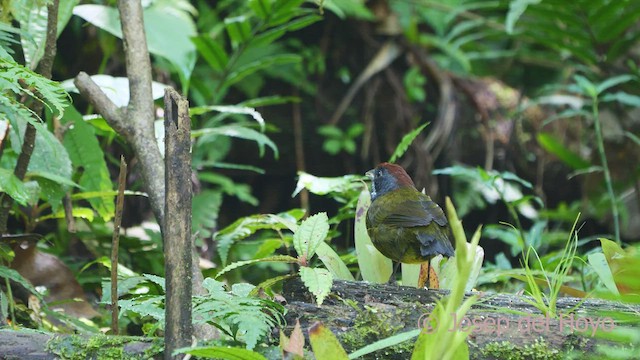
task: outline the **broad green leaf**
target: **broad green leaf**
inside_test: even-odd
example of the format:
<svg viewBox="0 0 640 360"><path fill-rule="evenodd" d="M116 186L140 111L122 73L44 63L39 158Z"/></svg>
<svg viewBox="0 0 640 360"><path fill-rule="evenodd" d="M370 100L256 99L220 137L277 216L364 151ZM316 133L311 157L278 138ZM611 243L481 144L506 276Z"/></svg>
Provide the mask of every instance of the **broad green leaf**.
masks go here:
<svg viewBox="0 0 640 360"><path fill-rule="evenodd" d="M31 70L35 69L44 53L48 16L47 2L42 1L22 0L14 0L8 3L11 4L11 12L20 24L20 28L30 36L21 36L22 48L26 63ZM61 34L70 18L73 7L79 3L79 0L60 0L58 5L57 36Z"/></svg>
<svg viewBox="0 0 640 360"><path fill-rule="evenodd" d="M213 69L218 71L222 71L227 65L228 61L228 56L225 51L223 47L217 42L213 40L209 37L204 35L199 35L201 36L193 37L192 39L198 51L211 67Z"/></svg>
<svg viewBox="0 0 640 360"><path fill-rule="evenodd" d="M80 192L72 194L71 197L72 200L82 200L107 196L115 196L119 193L116 189L111 191L93 192ZM128 196L139 196L148 197L147 193L136 191L125 190L124 194Z"/></svg>
<svg viewBox="0 0 640 360"><path fill-rule="evenodd" d="M574 79L579 89L580 93L588 96L593 99L597 98L598 94L597 86L585 77L580 75L574 75Z"/></svg>
<svg viewBox="0 0 640 360"><path fill-rule="evenodd" d="M321 6L334 13L334 14L342 19L349 17L353 17L357 19L370 21L375 20L375 16L369 8L365 5L364 1L356 0L324 0Z"/></svg>
<svg viewBox="0 0 640 360"><path fill-rule="evenodd" d="M505 24L505 29L507 33L511 35L514 33L515 25L520 18L524 13L529 5L539 4L542 0L513 0L509 2L509 10L506 17Z"/></svg>
<svg viewBox="0 0 640 360"><path fill-rule="evenodd" d="M68 154L66 150L56 137L41 123L34 123L36 130L36 139L34 149L27 171L28 174L36 177L41 189L41 197L50 203L53 211L57 211L63 197L69 186L76 185L71 180L72 171L71 162ZM17 153L21 152L21 147L23 136L27 123L21 120L18 124L19 129L14 129L10 132L12 149Z"/></svg>
<svg viewBox="0 0 640 360"><path fill-rule="evenodd" d="M269 239L262 240L260 246L253 256L253 259L259 259L267 257L272 255L278 249L285 245L285 241L279 238Z"/></svg>
<svg viewBox="0 0 640 360"><path fill-rule="evenodd" d="M265 46L269 44L278 39L288 32L297 30L308 26L314 23L323 19L322 17L315 14L312 14L307 16L301 17L294 20L288 21L284 24L261 33L251 40L251 46Z"/></svg>
<svg viewBox="0 0 640 360"><path fill-rule="evenodd" d="M271 14L272 8L271 10L272 1L268 0L249 0L248 5L259 18L265 20Z"/></svg>
<svg viewBox="0 0 640 360"><path fill-rule="evenodd" d="M475 250L476 252L473 258L473 261L469 276L465 286L465 291L471 291L476 286L477 280L482 269L482 265L484 258L484 251L482 247L476 246ZM452 289L458 277L456 262L451 259L441 268L439 273L440 287L442 289ZM440 268L439 264L442 258L436 262L432 261L432 264L436 269ZM471 251L471 244L467 243L466 245L469 252Z"/></svg>
<svg viewBox="0 0 640 360"><path fill-rule="evenodd" d="M55 174L49 172L31 171L26 173L26 176L30 178L37 178L35 179L41 178L49 180L59 184L68 186L73 187L78 187L80 186L68 178Z"/></svg>
<svg viewBox="0 0 640 360"><path fill-rule="evenodd" d="M299 257L302 257L308 261L312 258L321 242L327 237L329 230L328 217L325 212L322 212L309 217L302 222L293 236L293 245Z"/></svg>
<svg viewBox="0 0 640 360"><path fill-rule="evenodd" d="M252 34L251 32L250 17L243 15L239 16L233 17L228 17L224 19L224 23L225 27L235 49L241 44L246 42L250 39Z"/></svg>
<svg viewBox="0 0 640 360"><path fill-rule="evenodd" d="M367 188L364 186L358 198L356 209L354 228L354 233L356 254L360 271L364 281L381 284L386 283L389 279L393 270L392 261L379 252L372 243L367 231L366 224L366 214L371 202L370 194Z"/></svg>
<svg viewBox="0 0 640 360"><path fill-rule="evenodd" d="M312 268L305 266L300 266L299 272L301 279L310 292L314 294L318 305L321 305L324 300L331 290L333 282L333 278L331 274L328 270L320 268Z"/></svg>
<svg viewBox="0 0 640 360"><path fill-rule="evenodd" d="M421 264L411 264L401 263L400 267L401 271L401 281L403 286L418 287L419 278L420 274Z"/></svg>
<svg viewBox="0 0 640 360"><path fill-rule="evenodd" d="M278 149L274 142L262 133L247 127L235 124L233 125L227 125L211 128L204 128L192 132L192 137L198 137L207 134L232 137L253 141L257 143L259 148L259 151L261 158L264 154L264 149L265 145L272 149L275 158L278 158L279 154Z"/></svg>
<svg viewBox="0 0 640 360"><path fill-rule="evenodd" d="M615 93L606 94L601 97L600 101L603 102L615 101L625 105L636 107L640 107L640 96L635 95L627 93L622 91L619 91Z"/></svg>
<svg viewBox="0 0 640 360"><path fill-rule="evenodd" d="M30 198L29 193L25 187L25 184L17 178L14 174L12 170L0 168L0 191L6 193L18 203L25 206Z"/></svg>
<svg viewBox="0 0 640 360"><path fill-rule="evenodd" d="M3 265L0 265L0 280L5 278L16 282L20 284L32 294L36 296L40 301L44 301L40 293L34 288L32 284L15 270L7 267Z"/></svg>
<svg viewBox="0 0 640 360"><path fill-rule="evenodd" d="M291 103L298 103L302 101L299 97L289 96L265 96L246 100L238 104L237 106L248 107L250 108L261 107L272 105L277 105Z"/></svg>
<svg viewBox="0 0 640 360"><path fill-rule="evenodd" d="M349 354L349 359L356 359L360 357L371 353L380 350L405 342L412 339L416 337L421 333L421 329L416 329L394 335L384 339L375 342L365 346Z"/></svg>
<svg viewBox="0 0 640 360"><path fill-rule="evenodd" d="M94 218L94 213L92 209L84 207L80 207L74 206L72 209L72 216L75 218L80 218L85 219L89 222L93 222ZM37 219L39 222L50 219L63 219L66 215L64 209L60 209L56 212L48 215L42 216Z"/></svg>
<svg viewBox="0 0 640 360"><path fill-rule="evenodd" d="M323 263L328 270L330 271L334 278L340 280L355 281L353 276L345 264L337 253L330 246L322 240L316 250L316 253L318 257Z"/></svg>
<svg viewBox="0 0 640 360"><path fill-rule="evenodd" d="M254 351L242 348L220 347L214 346L210 347L182 348L174 351L173 355L180 354L187 354L203 358L231 360L266 360L266 358L260 354Z"/></svg>
<svg viewBox="0 0 640 360"><path fill-rule="evenodd" d="M79 182L81 187L86 191L105 192L114 190L102 149L96 137L93 127L85 122L75 108L71 107L66 113L63 123L69 123L74 124L64 133L63 143L68 152L74 168L79 169L83 169ZM114 196L105 196L87 199L91 205L105 222L110 220L114 216L115 212Z"/></svg>
<svg viewBox="0 0 640 360"><path fill-rule="evenodd" d="M615 283L614 278L605 256L603 253L595 253L588 255L588 261L591 266L596 273L603 284L610 292L616 295L619 295L619 292Z"/></svg>
<svg viewBox="0 0 640 360"><path fill-rule="evenodd" d="M348 359L347 354L334 334L320 323L315 323L309 330L309 337L314 356L317 359L345 360Z"/></svg>
<svg viewBox="0 0 640 360"><path fill-rule="evenodd" d="M31 38L21 37L23 52L26 64L31 70L35 70L44 53L48 13L46 3L35 1L28 1L20 0L18 1L13 1L13 12L20 23L20 28L28 32Z"/></svg>
<svg viewBox="0 0 640 360"><path fill-rule="evenodd" d="M430 124L427 122L414 130L405 135L397 146L394 152L389 160L390 163L395 163L397 159L401 157L407 150L411 144L424 128Z"/></svg>
<svg viewBox="0 0 640 360"><path fill-rule="evenodd" d="M550 153L556 156L566 164L575 169L584 169L590 166L590 163L579 156L566 147L550 133L538 133L537 138L539 144Z"/></svg>
<svg viewBox="0 0 640 360"><path fill-rule="evenodd" d="M611 262L617 258L624 257L626 254L624 250L616 243L608 239L600 238L602 250L608 262Z"/></svg>
<svg viewBox="0 0 640 360"><path fill-rule="evenodd" d="M152 6L144 9L144 16L145 32L149 51L155 55L162 56L173 64L178 72L183 83L187 83L195 66L196 56L196 49L190 38L197 34L195 25L189 16L181 16L174 11L168 11L162 6ZM122 33L117 9L108 6L87 4L74 7L73 14L121 39Z"/></svg>
<svg viewBox="0 0 640 360"><path fill-rule="evenodd" d="M209 106L195 107L190 109L190 115L199 115L204 114L210 111L215 111L220 112L226 114L243 114L250 115L253 119L257 121L263 131L265 127L265 121L261 114L252 107L242 104L243 105L229 106ZM262 104L252 105L255 106L265 106ZM196 131L196 135L191 135L194 137L198 136Z"/></svg>
<svg viewBox="0 0 640 360"><path fill-rule="evenodd" d="M277 65L297 63L301 61L302 57L296 54L279 54L275 55L267 56L233 70L225 80L224 86L227 87L236 83L248 76L260 70L268 68Z"/></svg>
<svg viewBox="0 0 640 360"><path fill-rule="evenodd" d="M304 189L308 190L312 193L319 195L325 195L332 192L339 193L346 193L355 190L359 190L360 184L355 181L359 180L363 180L364 176L347 175L340 177L331 178L327 177L319 177L300 171L298 174L299 178L295 189L292 195L293 198Z"/></svg>
<svg viewBox="0 0 640 360"><path fill-rule="evenodd" d="M611 88L620 84L630 81L634 79L634 76L626 74L624 75L615 76L605 80L596 86L596 90L598 94L601 94L610 88Z"/></svg>

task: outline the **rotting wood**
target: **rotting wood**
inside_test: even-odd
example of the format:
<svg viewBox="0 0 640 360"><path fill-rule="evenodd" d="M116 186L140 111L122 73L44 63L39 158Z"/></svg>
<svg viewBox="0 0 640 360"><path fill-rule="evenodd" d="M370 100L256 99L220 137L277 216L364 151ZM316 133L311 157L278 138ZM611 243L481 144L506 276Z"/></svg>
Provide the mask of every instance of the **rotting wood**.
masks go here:
<svg viewBox="0 0 640 360"><path fill-rule="evenodd" d="M594 321L598 321L598 328L605 331L622 325L612 317L619 316L631 318L640 313L640 306L602 300L567 297L558 298L556 311L564 316L562 320L546 317L536 308L527 302L524 296L482 293L467 293L467 297L479 294L479 300L465 317L472 322L476 321L476 326L468 338L471 359L489 359L500 358L492 350L514 348L544 351L559 355L571 350L581 351L586 354L593 351L597 345L610 344L606 340L592 335ZM335 281L331 294L320 307L316 306L312 296L298 279L285 282L283 295L287 301L287 334L291 331L298 318L303 329L308 329L315 321L320 321L334 332L348 352L395 334L416 329L423 326L427 321L436 301L449 293L445 290L428 290L392 285L361 282ZM409 357L414 341L408 341L403 345L386 350L383 359L404 359ZM468 329L469 323L456 318L457 331ZM626 325L640 330L640 323ZM379 353L368 358L381 358ZM640 353L640 349L629 349L636 352ZM607 318L612 318L614 322L610 322Z"/></svg>
<svg viewBox="0 0 640 360"><path fill-rule="evenodd" d="M162 352L162 338L133 337L96 335L77 335L44 333L33 331L0 330L0 359L43 360L61 359L61 355L71 356L69 355L80 356L84 353L87 359L92 358L103 358L108 355L119 354L124 358L138 358L157 359Z"/></svg>
<svg viewBox="0 0 640 360"><path fill-rule="evenodd" d="M165 359L182 359L184 355L171 356L173 350L190 345L193 331L191 302L192 294L192 256L191 223L192 192L191 177L191 146L189 109L188 101L171 88L166 88L164 97L165 105L165 205L165 220L163 236L164 244L166 284L165 333Z"/></svg>

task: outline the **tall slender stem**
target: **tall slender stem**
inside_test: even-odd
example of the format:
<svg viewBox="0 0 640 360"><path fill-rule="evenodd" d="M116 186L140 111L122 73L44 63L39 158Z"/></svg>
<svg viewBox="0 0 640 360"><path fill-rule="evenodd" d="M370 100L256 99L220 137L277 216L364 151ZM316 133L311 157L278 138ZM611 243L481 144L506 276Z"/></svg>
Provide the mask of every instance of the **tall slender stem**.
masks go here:
<svg viewBox="0 0 640 360"><path fill-rule="evenodd" d="M605 181L609 198L611 202L611 209L614 221L615 237L615 241L619 244L621 243L620 234L619 214L617 204L617 200L614 191L611 177L605 152L598 107L598 101L597 97L592 97L592 114L594 122L596 136L596 140L601 162L603 169Z"/></svg>

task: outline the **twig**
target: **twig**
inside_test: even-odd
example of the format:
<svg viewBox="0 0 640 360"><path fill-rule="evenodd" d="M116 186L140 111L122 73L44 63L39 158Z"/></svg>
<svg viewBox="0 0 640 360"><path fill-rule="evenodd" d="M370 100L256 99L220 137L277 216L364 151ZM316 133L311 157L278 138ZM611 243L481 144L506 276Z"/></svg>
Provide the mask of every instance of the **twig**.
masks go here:
<svg viewBox="0 0 640 360"><path fill-rule="evenodd" d="M119 240L122 218L124 202L124 193L126 184L127 164L123 156L121 156L118 183L118 193L116 203L116 209L114 221L114 226L112 240L111 265L111 296L112 318L111 329L113 335L118 335L118 310L118 262Z"/></svg>

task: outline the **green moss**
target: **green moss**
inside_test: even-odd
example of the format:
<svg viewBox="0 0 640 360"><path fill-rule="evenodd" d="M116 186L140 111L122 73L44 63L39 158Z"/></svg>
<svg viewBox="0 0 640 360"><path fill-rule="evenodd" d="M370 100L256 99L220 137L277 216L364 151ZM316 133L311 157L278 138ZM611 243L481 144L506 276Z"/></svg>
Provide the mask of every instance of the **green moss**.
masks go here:
<svg viewBox="0 0 640 360"><path fill-rule="evenodd" d="M78 335L71 335L69 336L57 336L51 339L47 344L47 351L55 354L59 356L63 359L76 360L82 360L91 358L104 360L127 359L148 359L153 357L162 353L163 349L163 344L161 339L142 339L133 337L97 335L89 337L85 337ZM125 346L133 342L146 343L147 347L142 353L135 355L130 354L125 351Z"/></svg>
<svg viewBox="0 0 640 360"><path fill-rule="evenodd" d="M410 314L399 311L387 311L371 306L365 306L364 310L354 306L358 313L352 327L340 337L344 347L350 351L356 350L377 341L394 335L404 328L404 325L394 319L401 319ZM371 355L386 356L393 354L410 354L413 349L413 341L408 341L377 351Z"/></svg>
<svg viewBox="0 0 640 360"><path fill-rule="evenodd" d="M483 356L503 360L560 360L564 358L562 353L559 350L550 348L543 338L540 338L535 340L533 344L529 344L522 346L517 346L507 341L497 342L487 344L481 351Z"/></svg>

